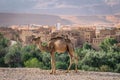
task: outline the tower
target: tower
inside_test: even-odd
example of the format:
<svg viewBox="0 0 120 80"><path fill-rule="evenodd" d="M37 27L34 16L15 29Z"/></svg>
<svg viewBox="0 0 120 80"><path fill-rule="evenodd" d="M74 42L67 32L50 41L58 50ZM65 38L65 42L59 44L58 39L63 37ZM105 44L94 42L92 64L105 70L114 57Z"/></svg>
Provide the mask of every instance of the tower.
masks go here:
<svg viewBox="0 0 120 80"><path fill-rule="evenodd" d="M59 23L56 24L56 29L59 30L60 30L61 24Z"/></svg>

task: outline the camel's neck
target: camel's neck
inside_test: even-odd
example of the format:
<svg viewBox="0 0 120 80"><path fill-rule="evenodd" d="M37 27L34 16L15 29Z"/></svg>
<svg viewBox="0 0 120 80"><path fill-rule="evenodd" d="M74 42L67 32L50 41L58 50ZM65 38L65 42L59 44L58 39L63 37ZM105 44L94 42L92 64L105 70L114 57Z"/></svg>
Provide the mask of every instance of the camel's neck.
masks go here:
<svg viewBox="0 0 120 80"><path fill-rule="evenodd" d="M38 46L41 51L49 52L48 49L48 47L47 46L43 46L42 43L43 42L39 42Z"/></svg>

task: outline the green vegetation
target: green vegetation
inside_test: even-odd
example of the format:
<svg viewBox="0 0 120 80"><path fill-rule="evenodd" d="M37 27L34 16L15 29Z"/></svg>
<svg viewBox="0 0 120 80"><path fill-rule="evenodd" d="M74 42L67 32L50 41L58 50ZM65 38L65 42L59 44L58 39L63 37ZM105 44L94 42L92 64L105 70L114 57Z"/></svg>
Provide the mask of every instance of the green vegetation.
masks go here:
<svg viewBox="0 0 120 80"><path fill-rule="evenodd" d="M117 43L114 39L110 38L106 38L100 45L101 49L102 50L98 51L93 50L90 44L86 43L83 46L83 48L76 48L75 51L77 54L79 58L79 61L78 68L82 70L93 71L105 71L116 72L120 73L120 53L119 46L118 48L115 44ZM16 44L12 46L8 46L9 42L1 33L0 36L0 67L29 67L45 69L49 69L51 68L50 57L50 53L45 52L41 52L35 45L28 45L23 47L20 43ZM67 68L69 64L69 57L68 53L63 53L65 54L56 54L56 68L59 69L67 69ZM73 64L71 69L74 69L74 65ZM45 45L46 45L46 43L42 44Z"/></svg>
<svg viewBox="0 0 120 80"><path fill-rule="evenodd" d="M30 59L25 62L24 63L25 67L32 68L42 68L43 67L43 63L42 62L38 62L40 61L36 58L31 58L33 59Z"/></svg>
<svg viewBox="0 0 120 80"><path fill-rule="evenodd" d="M115 47L115 45L117 42L115 39L111 38L106 38L105 40L101 42L100 46L102 50L106 52L113 51Z"/></svg>
<svg viewBox="0 0 120 80"><path fill-rule="evenodd" d="M5 38L4 37L0 32L0 66L3 67L7 67L7 66L4 61L4 56L7 54L8 50L8 43L9 41Z"/></svg>
<svg viewBox="0 0 120 80"><path fill-rule="evenodd" d="M14 45L10 47L9 48L9 49L7 53L4 58L5 63L10 67L20 67L21 65L21 52L20 54L21 50L21 46L17 44L18 45Z"/></svg>
<svg viewBox="0 0 120 80"><path fill-rule="evenodd" d="M92 49L92 46L88 43L84 43L83 45L83 49Z"/></svg>

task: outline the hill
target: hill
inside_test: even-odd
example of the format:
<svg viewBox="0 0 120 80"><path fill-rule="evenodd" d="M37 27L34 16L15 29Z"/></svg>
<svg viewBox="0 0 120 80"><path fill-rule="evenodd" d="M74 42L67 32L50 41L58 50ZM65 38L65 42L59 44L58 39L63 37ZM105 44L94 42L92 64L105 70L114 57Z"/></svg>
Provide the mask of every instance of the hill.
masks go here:
<svg viewBox="0 0 120 80"><path fill-rule="evenodd" d="M120 16L119 14L115 15L98 16L70 16L66 15L62 16L53 15L43 14L33 14L17 13L0 13L0 24L4 25L8 25L19 24L17 25L22 24L32 24L47 25L54 25L59 22L60 23L64 25L80 24L116 24L120 23Z"/></svg>
<svg viewBox="0 0 120 80"><path fill-rule="evenodd" d="M75 24L89 24L87 25L92 24L98 24L96 25L103 24L111 24L109 25L113 24L117 24L120 23L120 15L107 15L105 16L61 16L61 18L68 20Z"/></svg>
<svg viewBox="0 0 120 80"><path fill-rule="evenodd" d="M120 74L116 73L104 72L92 72L84 71L80 71L77 73L76 73L73 71L72 71L69 73L65 73L65 71L63 70L57 70L57 73L54 75L49 74L50 70L43 70L36 68L0 68L0 80L120 80Z"/></svg>
<svg viewBox="0 0 120 80"><path fill-rule="evenodd" d="M59 22L65 25L67 24L71 24L72 23L68 20L64 19L62 19L58 16L53 15L41 14L28 14L18 13L20 14L16 13L0 13L0 24L4 25L8 25L19 24L17 25L22 24L33 24L48 25L54 25Z"/></svg>

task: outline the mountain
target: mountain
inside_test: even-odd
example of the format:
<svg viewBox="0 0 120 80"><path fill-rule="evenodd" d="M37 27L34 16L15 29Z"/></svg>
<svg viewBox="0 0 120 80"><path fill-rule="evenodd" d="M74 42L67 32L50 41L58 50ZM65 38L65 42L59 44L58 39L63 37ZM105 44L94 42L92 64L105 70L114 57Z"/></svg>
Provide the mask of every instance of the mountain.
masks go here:
<svg viewBox="0 0 120 80"><path fill-rule="evenodd" d="M69 24L73 23L69 21L70 20L62 19L58 16L53 15L39 14L28 14L18 13L20 14L16 13L0 13L0 24L5 25L21 24L33 24L48 25L54 25L59 22L65 25Z"/></svg>
<svg viewBox="0 0 120 80"><path fill-rule="evenodd" d="M116 24L120 23L120 15L110 15L106 16L61 16L62 19L65 19L70 21L74 24L89 24L87 25L91 24L89 25L94 24Z"/></svg>
<svg viewBox="0 0 120 80"><path fill-rule="evenodd" d="M54 15L42 14L31 14L15 13L0 13L0 25L3 24L1 25L6 25L21 24L32 24L47 25L54 25L59 22L60 23L64 25L80 24L116 24L120 23L120 15L118 14L114 15L100 16L70 16L66 15L58 16Z"/></svg>

